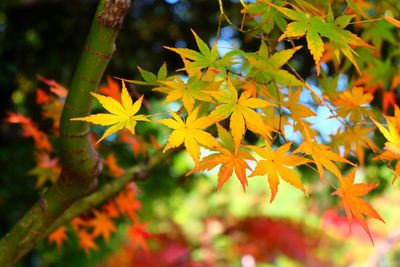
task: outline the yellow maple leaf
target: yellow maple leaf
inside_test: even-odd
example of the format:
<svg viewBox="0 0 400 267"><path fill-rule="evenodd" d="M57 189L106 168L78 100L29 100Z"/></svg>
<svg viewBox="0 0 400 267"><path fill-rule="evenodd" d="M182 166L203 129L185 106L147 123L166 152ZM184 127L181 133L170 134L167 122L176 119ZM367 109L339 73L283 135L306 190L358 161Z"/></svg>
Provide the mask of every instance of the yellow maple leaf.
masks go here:
<svg viewBox="0 0 400 267"><path fill-rule="evenodd" d="M293 93L293 91L289 90L288 98L287 102L283 103L286 108L290 110L293 120L297 121L303 118L314 116L316 116L316 115L310 108L303 104L300 104L299 97L300 99L301 90L297 90L297 91Z"/></svg>
<svg viewBox="0 0 400 267"><path fill-rule="evenodd" d="M126 128L133 134L135 134L135 127L138 121L150 121L143 115L134 115L139 111L142 102L143 96L140 97L136 102L132 104L132 100L128 92L124 81L122 81L122 93L121 97L122 101L122 104L113 98L105 96L91 92L91 93L100 103L105 109L111 113L101 113L78 118L73 118L70 120L77 121L84 121L105 126L113 125L107 129L102 136L97 142L98 143L102 141L105 138L121 129Z"/></svg>
<svg viewBox="0 0 400 267"><path fill-rule="evenodd" d="M338 98L333 99L333 104L338 106L337 112L339 116L345 118L349 116L350 121L357 122L361 120L365 114L370 114L371 112L367 105L372 101L373 95L369 93L364 93L364 89L361 87L355 87L350 90L347 90L339 94Z"/></svg>
<svg viewBox="0 0 400 267"><path fill-rule="evenodd" d="M363 127L363 125L355 125L351 128L347 127L342 130L337 132L332 138L331 145L334 151L340 151L341 147L345 149L343 155L346 156L350 154L350 153L354 153L360 165L364 165L365 150L370 149L373 151L377 151L378 147L371 138L372 133L376 129L372 128Z"/></svg>
<svg viewBox="0 0 400 267"><path fill-rule="evenodd" d="M219 82L200 81L198 76L195 76L188 79L186 84L181 78L177 76L173 80L169 80L160 82L161 86L155 90L168 94L167 95L163 103L168 103L175 100L181 99L184 106L188 113L192 112L196 100L208 102L212 102L213 101L209 94L210 89L214 88L213 84L219 85Z"/></svg>
<svg viewBox="0 0 400 267"><path fill-rule="evenodd" d="M180 146L183 143L192 158L195 162L196 166L199 166L200 147L199 144L209 148L214 147L218 147L218 143L214 137L209 133L202 130L207 127L214 123L214 120L209 117L204 117L198 118L199 107L197 107L189 114L185 122L174 112L170 111L173 118L163 119L159 120L159 122L174 130L170 135L167 143L163 151L167 151L168 149Z"/></svg>
<svg viewBox="0 0 400 267"><path fill-rule="evenodd" d="M215 118L215 120L221 120L230 116L230 127L236 149L238 149L247 128L251 131L257 134L261 134L265 138L270 138L270 133L272 129L264 123L261 114L254 109L263 108L268 106L272 106L274 105L260 98L251 97L251 92L247 91L243 92L239 98L237 90L229 78L227 81L227 91L216 92L212 95L220 104L211 112L210 117Z"/></svg>
<svg viewBox="0 0 400 267"><path fill-rule="evenodd" d="M293 153L297 153L299 152L307 154L312 156L313 160L317 167L321 180L324 176L324 167L327 169L340 179L342 176L340 171L337 166L332 161L340 162L344 162L349 164L354 165L353 163L344 158L330 150L328 146L320 144L315 141L306 141L301 144Z"/></svg>
<svg viewBox="0 0 400 267"><path fill-rule="evenodd" d="M265 149L257 146L247 146L265 159L259 161L253 172L250 176L268 175L268 180L271 192L271 197L270 201L271 203L274 199L278 190L279 178L280 178L303 191L305 194L305 189L297 173L290 168L294 166L298 166L312 161L308 159L300 156L287 154L290 148L291 142L281 146L273 151L269 144L266 144Z"/></svg>
<svg viewBox="0 0 400 267"><path fill-rule="evenodd" d="M398 156L400 155L400 110L398 106L396 104L395 109L395 116L384 116L387 122L387 124L388 128L384 127L384 126L373 119L372 119L375 124L387 140L388 142L385 143L385 151L389 151Z"/></svg>

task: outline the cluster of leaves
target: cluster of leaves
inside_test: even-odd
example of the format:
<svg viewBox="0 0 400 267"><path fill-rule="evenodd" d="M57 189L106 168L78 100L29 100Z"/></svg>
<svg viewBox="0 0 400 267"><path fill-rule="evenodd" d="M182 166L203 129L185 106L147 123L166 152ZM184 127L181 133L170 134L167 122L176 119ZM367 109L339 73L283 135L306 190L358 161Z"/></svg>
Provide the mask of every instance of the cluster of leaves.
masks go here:
<svg viewBox="0 0 400 267"><path fill-rule="evenodd" d="M92 210L72 219L71 224L72 229L78 238L79 246L84 250L86 254L89 254L90 250L97 250L96 240L98 237L102 237L106 243L109 242L111 234L117 232L117 228L115 224L117 220L128 218L130 222L127 235L129 238L129 244L134 247L138 246L147 251L147 246L146 239L150 237L150 235L146 229L146 224L139 223L139 219L136 213L141 208L141 204L136 198L136 189L134 184L132 184L127 186L124 190L99 208L93 208ZM48 236L48 240L50 244L56 244L60 249L64 241L68 239L67 233L68 229L66 226L61 226Z"/></svg>
<svg viewBox="0 0 400 267"><path fill-rule="evenodd" d="M146 249L147 245L146 240L150 235L146 229L147 225L140 222L136 212L141 209L141 204L136 197L137 189L134 184L130 184L120 193L98 208L94 207L88 212L72 219L69 229L65 224L49 235L48 239L51 244L56 244L60 249L68 237L67 231L72 231L77 237L81 248L88 254L90 250L97 250L96 240L102 237L105 242L109 241L111 234L117 232L116 222L124 221L129 224L128 234L130 242L133 247L139 246ZM22 131L22 136L26 138L32 138L34 143L36 166L27 173L37 177L36 188L42 188L56 182L61 172L57 148L54 144L55 137L59 135L59 122L65 98L68 90L53 80L49 80L39 75L37 79L48 86L47 90L37 87L35 101L41 108L41 122L49 122L50 128L43 130L31 119L21 114L11 113L6 120L8 123L21 125ZM147 142L142 136L135 136L123 130L119 135L119 142L130 148L134 156L138 158L149 153L149 146L158 150L160 146L152 135ZM125 174L125 168L120 166L115 155L112 151L105 158L104 163L107 168L105 174L112 179L118 179ZM111 96L116 99L121 99L121 87L109 76L107 86L98 89L103 93ZM97 138L91 134L93 141ZM103 148L96 145L99 150Z"/></svg>
<svg viewBox="0 0 400 267"><path fill-rule="evenodd" d="M358 57L358 53L373 56L379 53L368 41L378 45L374 40L366 37L368 29L362 32L364 39L347 29L354 18L366 15L358 5L349 0L349 7L356 15L344 14L336 17L331 7L319 8L302 1L287 5L283 2L271 3L265 0L247 5L243 3L242 13L258 26L251 30L261 31L260 48L255 52L246 52L236 48L223 55L219 55L216 42L210 47L193 31L198 51L185 48L166 48L180 55L184 65L182 74L168 76L165 63L156 74L138 68L144 81L122 79L123 91L121 104L111 98L93 94L110 114L99 114L74 119L104 125L112 125L100 140L124 127L133 133L137 121L148 121L144 115L137 115L142 98L133 103L125 89L125 82L151 86L154 90L165 94L164 104L175 102L181 105L178 111L169 111L171 118L157 119L158 122L172 129L163 151L183 145L195 163L194 171L210 170L219 166L218 189L235 173L245 191L250 176L267 176L273 202L281 179L306 193L306 189L294 167L302 165L315 166L321 180L327 180L326 169L337 179L337 186L328 181L336 191L332 194L340 197L349 222L355 218L371 236L365 218L370 217L383 221L377 212L366 202L360 198L375 188L377 184L354 183L357 165L364 165L366 150L377 154L377 159L399 162L399 139L398 108L394 105L393 96L384 96L384 108L386 112L391 104L396 110L396 117L386 116L389 130L376 121L371 105L374 94L359 81L363 76L370 74L371 64ZM323 91L321 97L288 63L302 47L293 45L295 40L305 37L308 49L315 61L317 80L321 72L321 63L332 63L341 69L342 54L357 70L360 77L352 76L347 88L341 93L327 79L327 73L323 73L320 84ZM331 136L331 144L324 143L320 133L307 118L317 116L312 107L323 105L335 120L342 124L337 133ZM372 121L376 124L387 140L384 153L378 156L379 150L371 135L375 131ZM280 37L274 40L284 45L292 43L292 47L274 52L272 37L280 32ZM262 144L247 144L245 136L248 131L262 139ZM284 131L289 128L300 136L301 142L294 143ZM386 21L390 28L398 25L399 21L386 15L381 21ZM301 103L300 96L308 91L313 95L307 104ZM397 88L398 73L393 73L393 88ZM347 178L342 175L344 169L352 168ZM397 162L395 171L397 177L399 166Z"/></svg>
<svg viewBox="0 0 400 267"><path fill-rule="evenodd" d="M199 51L183 48L165 47L181 56L184 65L179 74L168 75L166 63L161 67L157 74L139 68L143 81L121 79L122 93L114 80L108 78L109 87L99 89L103 95L92 92L93 97L109 112L72 119L109 127L97 142L104 141L111 135L120 131L118 141L130 145L134 154L147 153L149 147L159 148L159 143L152 138L147 142L143 136L134 134L138 122L145 123L152 121L166 126L172 130L164 147L164 152L183 145L195 163L191 173L218 169L218 190L235 174L245 191L252 176L263 176L267 178L271 194L270 202L275 200L281 179L307 194L307 189L295 167L310 168L318 173L321 181L332 187L332 194L339 197L349 222L358 221L372 240L366 219L370 217L383 221L380 215L362 197L379 185L355 182L356 170L366 162L368 152L374 154L374 159L388 163L397 178L400 174L400 112L395 103L400 82L400 71L396 69L384 74L384 70L390 68L392 63L399 64L397 59L400 49L384 54L382 40L393 44L399 31L399 21L389 16L382 16L364 23L356 23L367 17L365 8L351 1L335 1L335 6L319 4L315 6L301 0L296 0L294 5L279 1L259 1L249 4L242 3L241 13L249 28L231 26L259 40L259 49L250 53L236 48L225 54L219 54L217 46L218 37L211 47L192 31ZM137 207L133 199L126 211L120 204L110 204L91 212L87 221L75 222L74 227L84 251L97 248L94 239L102 235L106 242L115 230L110 209L118 214L125 213L135 222L133 216ZM153 119L154 114L147 116L140 113L141 105L147 100L141 95L134 102L125 83L133 83L140 86L149 86L165 96L163 104L176 103L180 108L170 109L168 118ZM21 123L25 135L33 138L39 151L50 153L53 149L46 137L30 119L14 114L9 117L9 121ZM55 133L62 104L62 93L56 100L42 90L38 90L38 103L42 104L45 118L52 119ZM299 64L296 55L301 52L311 54L315 63L315 72L311 79L318 86L318 90L297 73L293 63ZM341 124L337 132L325 137L311 119L317 117L318 106L328 110L329 118ZM117 177L123 175L124 169L118 165L114 154L108 154L106 161L110 176ZM379 122L379 111L372 109L375 99L382 98L382 111L387 114L394 109L394 116L385 115L387 127ZM382 154L374 138L375 125L387 140ZM347 89L338 90L339 75L329 73L329 69L348 75ZM49 238L60 246L65 237L66 228L60 228ZM139 224L132 232L138 242L145 246L143 225ZM43 162L42 169L55 168L56 162L53 157L37 157ZM33 174L39 175L38 186L43 185L50 175L44 176L40 170L32 170ZM60 86L43 79L51 87L60 89ZM226 16L220 0L222 15ZM344 8L346 13L337 15ZM58 177L54 172L50 177Z"/></svg>
<svg viewBox="0 0 400 267"><path fill-rule="evenodd" d="M59 132L59 124L63 103L64 100L67 94L67 90L62 86L53 80L49 80L43 77L39 76L37 78L49 87L48 91L41 88L36 89L36 103L40 105L42 110L42 116L43 120L50 120L51 128L46 131L40 129L36 123L32 119L20 114L12 113L7 117L7 123L20 124L23 131L22 136L26 138L32 138L34 142L36 167L29 171L29 175L37 176L36 187L39 188L45 185L48 181L53 183L57 181L61 170L57 156L57 154L51 141L50 140L48 132L54 135Z"/></svg>

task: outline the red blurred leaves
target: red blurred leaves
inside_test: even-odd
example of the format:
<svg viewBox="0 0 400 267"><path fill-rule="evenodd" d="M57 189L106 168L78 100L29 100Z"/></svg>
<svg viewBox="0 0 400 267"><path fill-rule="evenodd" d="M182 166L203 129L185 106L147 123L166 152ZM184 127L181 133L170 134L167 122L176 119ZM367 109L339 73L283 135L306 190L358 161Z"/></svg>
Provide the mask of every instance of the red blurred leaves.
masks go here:
<svg viewBox="0 0 400 267"><path fill-rule="evenodd" d="M304 266L324 266L319 264L319 261L315 257L313 252L318 248L320 241L316 233L306 232L304 226L286 220L260 217L256 217L243 220L236 225L230 228L228 232L233 238L236 248L239 254L244 255L248 254L254 257L257 261L268 262L274 262L278 256L283 255L290 258L307 264Z"/></svg>
<svg viewBox="0 0 400 267"><path fill-rule="evenodd" d="M47 152L51 152L53 149L45 132L41 131L37 126L31 119L26 117L23 115L14 113L10 113L10 114L6 120L7 122L12 123L20 124L23 130L22 136L29 138L33 138L35 146L38 150L41 150Z"/></svg>

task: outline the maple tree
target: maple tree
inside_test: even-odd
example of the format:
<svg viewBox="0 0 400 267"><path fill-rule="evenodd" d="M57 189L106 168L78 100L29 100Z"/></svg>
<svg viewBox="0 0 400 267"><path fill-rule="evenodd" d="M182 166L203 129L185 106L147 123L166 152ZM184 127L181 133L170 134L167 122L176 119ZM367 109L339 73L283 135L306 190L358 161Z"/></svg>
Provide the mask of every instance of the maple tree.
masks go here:
<svg viewBox="0 0 400 267"><path fill-rule="evenodd" d="M400 175L400 110L397 104L400 81L399 48L388 36L400 34L399 12L384 4L370 17L370 7L362 1L337 1L316 4L312 1L238 1L242 22L240 26L225 13L223 0L215 1L220 9L220 28L222 21L251 40L258 49L231 48L223 54L219 46L219 35L211 42L202 39L195 29L191 29L196 48L164 47L181 58L183 68L170 70L166 61L155 74L138 66L137 72L142 78L107 77L107 86L97 89L114 49L114 42L131 1L101 1L75 74L68 89L41 76L36 77L49 88L36 90L36 102L42 109L41 116L51 121L51 129L46 133L29 117L11 112L6 119L7 123L20 125L24 137L34 140L36 166L27 173L37 177L36 188L51 185L38 202L0 242L0 265L9 266L17 261L42 239L46 238L60 249L73 232L86 255L99 248L99 238L107 244L118 230L117 225L122 220L129 226L125 234L130 239L126 251L149 250L147 242L153 238L162 245L171 246L167 237L152 235L138 214L143 205L137 198L138 186L134 182L147 179L149 172L180 151L186 151L193 162L192 169L186 172L186 176L216 169L218 178L216 189L222 191L232 176L236 176L244 192L254 179L265 179L272 204L280 193L279 185L282 180L303 192L305 198L313 198L313 184L324 185L332 203L338 198L350 228L359 223L373 243L374 238L368 224L370 217L385 223L385 218L364 197L379 186L379 180L355 182L358 169L361 174L366 163L386 165L393 172L393 184ZM226 233L248 226L253 236L264 231L259 224L266 224L279 231L281 226L267 219L253 219L227 228ZM116 151L109 152L113 144L129 147L134 157L133 167L126 167ZM273 258L263 256L259 249L239 241L237 251L253 254L256 259ZM298 247L306 247L296 226L289 224L286 228L298 241ZM303 57L312 57L313 67L306 75L301 69ZM387 76L377 71L388 61L398 68ZM322 120L333 121L339 125L334 132L327 134L322 130L328 123ZM151 110L154 91L162 104L158 111ZM346 87L339 89L339 74L347 77ZM107 110L92 114L91 107L93 99L97 108ZM175 253L189 253L180 247L186 240L181 240ZM107 127L97 128L92 132L88 123ZM285 252L298 259L317 260ZM379 36L378 27L384 27L389 31ZM60 147L53 145L54 138L60 138ZM321 109L326 110L326 118L320 118ZM288 250L278 239L276 245ZM150 134L149 127L158 129ZM309 177L301 174L306 169ZM147 262L146 258L133 260ZM159 251L160 257L168 257ZM110 262L119 261L111 257Z"/></svg>

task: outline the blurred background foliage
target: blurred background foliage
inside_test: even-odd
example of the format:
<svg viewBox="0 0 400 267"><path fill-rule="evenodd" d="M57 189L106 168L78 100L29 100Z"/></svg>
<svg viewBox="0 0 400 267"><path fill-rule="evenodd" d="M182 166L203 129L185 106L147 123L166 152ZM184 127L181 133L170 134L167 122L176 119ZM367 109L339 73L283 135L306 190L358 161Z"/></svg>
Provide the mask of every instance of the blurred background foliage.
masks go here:
<svg viewBox="0 0 400 267"><path fill-rule="evenodd" d="M124 220L119 221L118 230L109 243L100 242L98 250L87 255L78 247L76 235L71 234L61 249L44 241L37 246L18 266L51 266L241 266L245 267L262 266L388 266L400 265L400 251L398 246L400 215L397 211L400 203L398 183L392 186L383 186L375 191L371 202L386 220L386 225L371 223L371 229L376 240L375 247L370 244L368 238L361 228L354 224L352 235L348 235L347 222L330 211L335 204L330 196L329 188L317 183L306 184L312 193L311 198L305 198L301 192L285 184L281 184L279 194L273 204L268 203L269 196L266 180L252 179L245 194L236 180L231 179L220 192L216 192L216 174L185 176L192 163L185 152L180 152L153 171L148 180L140 184L137 196L143 206L138 215L147 225L149 251L128 245L127 238L128 225ZM33 156L34 147L31 140L21 138L21 127L3 122L9 111L19 112L38 122L40 128L46 131L50 126L48 122L40 120L40 107L35 102L36 89L46 86L36 78L39 74L68 87L98 1L89 0L60 1L56 0L3 0L0 4L0 157L1 174L0 181L0 235L4 234L26 211L45 189L35 190L35 178L26 174L36 166ZM117 40L117 49L105 74L132 79L138 79L137 65L155 73L163 62L167 62L169 71L179 69L182 63L177 55L163 48L163 46L196 48L190 27L204 40L214 40L219 26L219 8L216 0L135 0ZM258 48L258 41L235 31L232 27L222 24L221 36L227 46L235 46L250 51ZM363 168L365 179L383 185L390 185L393 176L383 165L368 165ZM111 144L100 152L105 155L114 150L120 165L127 167L141 160L125 147ZM137 87L138 94L145 94L154 112L162 110L159 96L145 87ZM226 11L234 23L240 24L241 18L239 1L224 1ZM150 124L138 130L139 133L154 133L160 141L165 140L166 131ZM313 62L309 54L298 59L303 76L311 73ZM303 181L315 180L316 174L308 170L301 170Z"/></svg>

